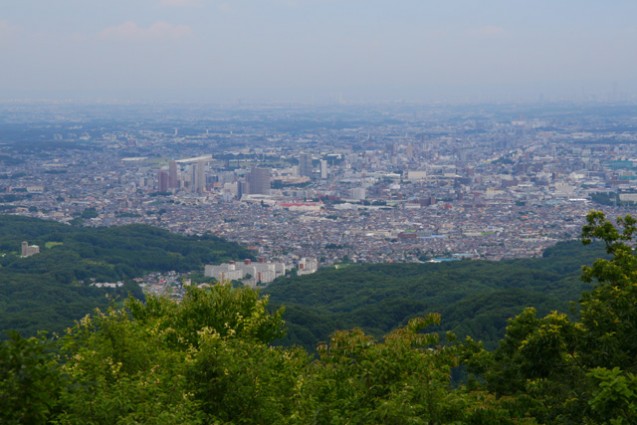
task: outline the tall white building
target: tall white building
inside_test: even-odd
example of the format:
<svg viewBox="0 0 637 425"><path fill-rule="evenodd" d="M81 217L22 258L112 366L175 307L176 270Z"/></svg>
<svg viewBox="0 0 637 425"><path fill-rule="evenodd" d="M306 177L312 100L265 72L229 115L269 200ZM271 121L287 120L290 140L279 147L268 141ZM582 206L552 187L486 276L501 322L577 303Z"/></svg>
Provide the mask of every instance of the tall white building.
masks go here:
<svg viewBox="0 0 637 425"><path fill-rule="evenodd" d="M302 275L311 274L316 272L318 268L318 261L315 259L302 257L298 262L298 267L297 274Z"/></svg>
<svg viewBox="0 0 637 425"><path fill-rule="evenodd" d="M205 182L206 184L205 170L207 163L205 160L199 160L191 165L191 170L192 174L191 177L192 189L191 187L192 192L201 194L205 192Z"/></svg>
<svg viewBox="0 0 637 425"><path fill-rule="evenodd" d="M320 173L321 179L326 179L328 178L328 174L329 172L327 160L321 159L320 162Z"/></svg>

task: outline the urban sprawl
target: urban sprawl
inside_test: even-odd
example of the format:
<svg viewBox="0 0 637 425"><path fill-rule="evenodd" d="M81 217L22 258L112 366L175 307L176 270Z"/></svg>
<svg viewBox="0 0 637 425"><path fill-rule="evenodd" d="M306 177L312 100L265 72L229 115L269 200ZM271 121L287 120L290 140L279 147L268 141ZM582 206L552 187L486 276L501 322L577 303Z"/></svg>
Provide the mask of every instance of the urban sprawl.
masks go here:
<svg viewBox="0 0 637 425"><path fill-rule="evenodd" d="M346 262L418 262L475 259L495 260L536 256L558 241L578 238L587 211L601 208L613 217L630 211L637 198L637 114L634 107L605 105L573 106L564 105L445 107L397 105L375 106L296 107L168 108L157 111L144 105L82 108L68 105L4 104L0 144L0 205L5 212L68 222L79 220L94 227L143 222L185 234L212 233L252 248L265 273L277 276L302 264L307 269ZM258 269L246 262L227 268L226 274L250 265L253 282Z"/></svg>

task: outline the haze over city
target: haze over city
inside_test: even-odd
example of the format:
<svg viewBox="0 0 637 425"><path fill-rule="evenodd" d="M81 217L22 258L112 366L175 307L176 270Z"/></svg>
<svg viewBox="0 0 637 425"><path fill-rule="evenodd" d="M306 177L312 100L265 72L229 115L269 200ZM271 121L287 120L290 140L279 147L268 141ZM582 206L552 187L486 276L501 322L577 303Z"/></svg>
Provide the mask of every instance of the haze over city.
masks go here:
<svg viewBox="0 0 637 425"><path fill-rule="evenodd" d="M106 2L21 0L0 5L0 53L4 59L0 72L0 100L163 101L232 102L365 102L388 101L430 102L552 101L633 101L637 94L637 23L637 2L629 0L606 2L585 0L539 1L469 0L440 1L314 0L114 0Z"/></svg>
<svg viewBox="0 0 637 425"><path fill-rule="evenodd" d="M636 424L637 408L637 0L16 0L0 1L0 424L253 424L264 425L471 424Z"/></svg>

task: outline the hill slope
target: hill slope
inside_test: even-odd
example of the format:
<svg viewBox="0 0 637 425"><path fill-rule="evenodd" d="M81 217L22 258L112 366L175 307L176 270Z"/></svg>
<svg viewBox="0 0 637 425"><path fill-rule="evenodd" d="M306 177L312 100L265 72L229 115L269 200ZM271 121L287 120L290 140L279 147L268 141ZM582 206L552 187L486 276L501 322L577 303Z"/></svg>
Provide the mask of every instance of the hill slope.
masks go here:
<svg viewBox="0 0 637 425"><path fill-rule="evenodd" d="M325 341L332 332L338 329L363 328L366 332L379 336L398 326L406 324L409 318L429 312L441 312L443 328L455 331L460 336L469 335L484 342L490 348L503 335L507 319L517 314L526 306L535 306L541 314L556 309L568 311L570 301L578 300L581 292L591 287L579 279L581 266L605 255L601 247L584 247L578 242L560 243L546 251L543 258L514 260L501 262L469 261L429 264L386 264L350 265L340 269L324 269L312 275L281 279L269 286L264 292L269 295L273 306L286 306L285 318L289 331L284 344L299 344L311 349L320 341Z"/></svg>
<svg viewBox="0 0 637 425"><path fill-rule="evenodd" d="M91 279L101 282L126 281L153 271L184 271L199 270L207 263L250 257L251 253L237 245L210 235L199 237L188 237L145 225L134 225L105 228L91 228L65 225L60 223L15 216L0 215L0 334L5 330L14 329L26 334L31 334L40 329L59 331L95 308L107 306L110 299L125 296L130 293L142 298L138 285L129 282L122 288L115 290L104 290L87 285ZM42 253L26 258L19 258L19 248L23 240L39 245Z"/></svg>

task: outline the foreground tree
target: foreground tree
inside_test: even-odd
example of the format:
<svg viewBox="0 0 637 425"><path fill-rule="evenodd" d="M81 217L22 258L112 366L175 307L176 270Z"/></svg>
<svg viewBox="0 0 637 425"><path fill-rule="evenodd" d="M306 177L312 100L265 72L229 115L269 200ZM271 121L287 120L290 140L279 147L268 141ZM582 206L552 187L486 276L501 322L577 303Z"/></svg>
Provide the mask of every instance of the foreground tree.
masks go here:
<svg viewBox="0 0 637 425"><path fill-rule="evenodd" d="M609 258L596 260L592 265L583 268L583 279L597 284L594 289L581 297L578 321L573 321L563 314L554 312L543 318L538 318L534 309L528 309L509 321L506 334L492 358L486 374L489 389L504 399L509 399L511 408L521 415L532 415L542 423L561 423L622 424L635 423L634 413L637 409L637 388L634 374L637 368L637 257L634 252L635 236L637 221L629 215L618 218L615 225L600 211L591 211L582 230L582 240L585 245L599 240L605 244Z"/></svg>
<svg viewBox="0 0 637 425"><path fill-rule="evenodd" d="M635 243L634 237L637 230L637 221L630 215L617 218L617 226L613 225L602 212L594 211L587 216L587 224L582 230L583 242L588 244L595 240L602 240L611 259L597 259L592 266L584 267L583 279L598 283L590 293L585 294L581 302L581 320L584 330L580 348L585 364L591 367L599 366L609 368L617 367L634 373L637 372L637 256L634 251Z"/></svg>
<svg viewBox="0 0 637 425"><path fill-rule="evenodd" d="M228 285L219 285L208 289L189 288L181 304L162 298L149 298L146 304L131 298L124 309L111 309L88 316L71 329L61 341L62 369L67 381L60 398L62 412L56 419L59 424L112 424L123 423L190 424L207 423L216 418L227 419L222 409L229 411L236 407L231 405L224 406L213 401L223 395L226 402L229 398L230 388L219 385L217 377L210 373L210 369L220 368L222 377L233 368L232 364L257 365L256 355L265 349L265 344L282 333L281 311L272 314L267 311L267 301L248 288L233 289ZM235 340L246 346L242 351L230 350ZM242 377L237 373L227 378L235 385ZM241 369L247 377L250 373L250 368Z"/></svg>
<svg viewBox="0 0 637 425"><path fill-rule="evenodd" d="M15 338L0 346L2 422L11 423L74 425L87 424L295 424L443 424L448 423L513 424L509 412L489 393L452 386L451 375L466 356L466 344L453 342L442 343L439 334L429 329L439 323L441 316L434 314L411 320L408 325L389 333L383 341L377 341L358 330L336 332L327 344L321 345L316 359L299 348L274 347L270 342L282 333L281 311L269 313L266 300L250 289L221 285L206 289L190 288L181 303L153 297L145 303L130 299L125 308L114 308L85 317L59 339L57 352L47 351L44 340Z"/></svg>
<svg viewBox="0 0 637 425"><path fill-rule="evenodd" d="M283 333L282 311L269 312L267 299L250 289L219 285L207 289L189 288L182 302L150 297L146 303L131 299L124 307L98 311L80 321L53 345L43 338L23 339L16 335L0 344L0 422L11 424L215 424L443 424L633 424L637 415L637 374L635 370L637 331L637 262L632 246L636 222L629 216L620 218L615 226L599 212L590 213L582 234L585 244L597 238L606 244L609 256L584 269L584 278L596 281L595 289L583 296L576 320L556 311L540 318L531 307L509 321L506 334L496 351L491 354L472 341L457 342L450 333L443 337L432 329L440 323L440 314L415 318L378 341L358 329L337 332L317 349L317 358L298 348L275 347L271 343ZM463 373L466 365L479 374L460 386L451 376Z"/></svg>
<svg viewBox="0 0 637 425"><path fill-rule="evenodd" d="M313 363L297 388L295 417L298 424L368 424L372 423L393 424L512 424L512 417L491 395L483 391L469 391L465 388L452 386L452 372L460 366L467 353L467 346L463 343L448 342L443 345L439 333L431 331L430 327L440 325L440 314L430 314L425 316L412 319L405 327L397 329L385 336L384 341L378 342L358 329L337 332L331 337L330 342L319 347L319 359ZM452 341L454 337L448 333L447 338Z"/></svg>
<svg viewBox="0 0 637 425"><path fill-rule="evenodd" d="M26 339L14 332L10 334L8 340L0 342L0 423L11 425L26 424L30 425L45 424L57 405L57 399L60 389L60 375L55 355L51 351L51 345L43 336Z"/></svg>

